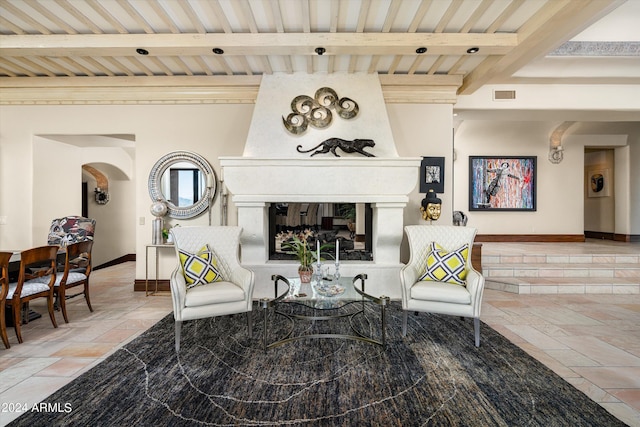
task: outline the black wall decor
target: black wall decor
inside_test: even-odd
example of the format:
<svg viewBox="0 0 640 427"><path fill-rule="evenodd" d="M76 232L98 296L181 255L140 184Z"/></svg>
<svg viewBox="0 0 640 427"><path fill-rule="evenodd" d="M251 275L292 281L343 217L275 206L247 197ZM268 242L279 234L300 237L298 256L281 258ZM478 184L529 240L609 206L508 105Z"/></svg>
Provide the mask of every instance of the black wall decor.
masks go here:
<svg viewBox="0 0 640 427"><path fill-rule="evenodd" d="M444 157L423 157L420 169L420 193L426 193L431 189L437 193L444 193Z"/></svg>

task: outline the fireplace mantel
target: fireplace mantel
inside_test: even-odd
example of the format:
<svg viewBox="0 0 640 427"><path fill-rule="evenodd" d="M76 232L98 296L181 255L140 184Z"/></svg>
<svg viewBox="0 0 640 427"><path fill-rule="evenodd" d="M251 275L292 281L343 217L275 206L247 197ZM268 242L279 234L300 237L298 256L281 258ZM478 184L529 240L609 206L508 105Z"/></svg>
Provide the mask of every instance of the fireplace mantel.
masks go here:
<svg viewBox="0 0 640 427"><path fill-rule="evenodd" d="M235 203L263 201L262 202L388 202L406 203L408 194L417 186L420 158L309 158L302 159L230 157L221 157L220 161L224 174L223 179Z"/></svg>

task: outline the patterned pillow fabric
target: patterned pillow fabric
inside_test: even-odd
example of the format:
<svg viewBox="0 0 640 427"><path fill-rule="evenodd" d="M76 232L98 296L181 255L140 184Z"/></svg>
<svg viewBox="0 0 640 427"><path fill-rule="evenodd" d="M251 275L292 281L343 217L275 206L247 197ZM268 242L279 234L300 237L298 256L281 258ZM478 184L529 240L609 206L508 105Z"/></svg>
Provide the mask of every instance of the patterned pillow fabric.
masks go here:
<svg viewBox="0 0 640 427"><path fill-rule="evenodd" d="M466 286L467 269L466 267L469 250L468 243L452 252L448 252L435 242L431 242L430 251L427 256L426 270L418 281L436 281Z"/></svg>
<svg viewBox="0 0 640 427"><path fill-rule="evenodd" d="M179 256L183 271L187 284L187 289L197 286L221 281L223 280L217 265L217 261L214 254L209 245L204 245L197 254L192 254L186 251L179 250Z"/></svg>

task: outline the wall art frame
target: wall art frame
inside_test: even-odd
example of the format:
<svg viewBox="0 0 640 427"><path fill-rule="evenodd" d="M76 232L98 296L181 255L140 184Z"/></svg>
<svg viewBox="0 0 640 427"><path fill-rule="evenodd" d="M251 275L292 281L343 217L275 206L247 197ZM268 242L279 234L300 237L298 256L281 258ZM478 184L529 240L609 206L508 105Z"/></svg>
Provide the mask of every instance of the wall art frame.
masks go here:
<svg viewBox="0 0 640 427"><path fill-rule="evenodd" d="M469 211L536 211L536 188L537 184L536 173L537 156L469 156Z"/></svg>
<svg viewBox="0 0 640 427"><path fill-rule="evenodd" d="M420 192L426 194L431 189L436 193L444 193L444 167L445 157L423 157L420 168Z"/></svg>
<svg viewBox="0 0 640 427"><path fill-rule="evenodd" d="M587 194L589 198L606 197L610 196L610 186L609 169L592 169L588 171L587 182Z"/></svg>

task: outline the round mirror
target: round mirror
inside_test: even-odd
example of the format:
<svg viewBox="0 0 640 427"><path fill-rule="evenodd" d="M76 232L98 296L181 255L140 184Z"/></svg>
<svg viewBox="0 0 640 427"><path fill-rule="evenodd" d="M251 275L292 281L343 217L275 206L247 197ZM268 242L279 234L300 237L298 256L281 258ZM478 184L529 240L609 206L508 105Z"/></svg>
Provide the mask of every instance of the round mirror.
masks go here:
<svg viewBox="0 0 640 427"><path fill-rule="evenodd" d="M164 201L167 206L167 215L172 218L184 219L196 217L206 211L215 198L217 187L217 177L211 165L201 156L195 153L184 151L178 151L167 154L159 159L150 171L148 184L150 197L154 201Z"/></svg>

